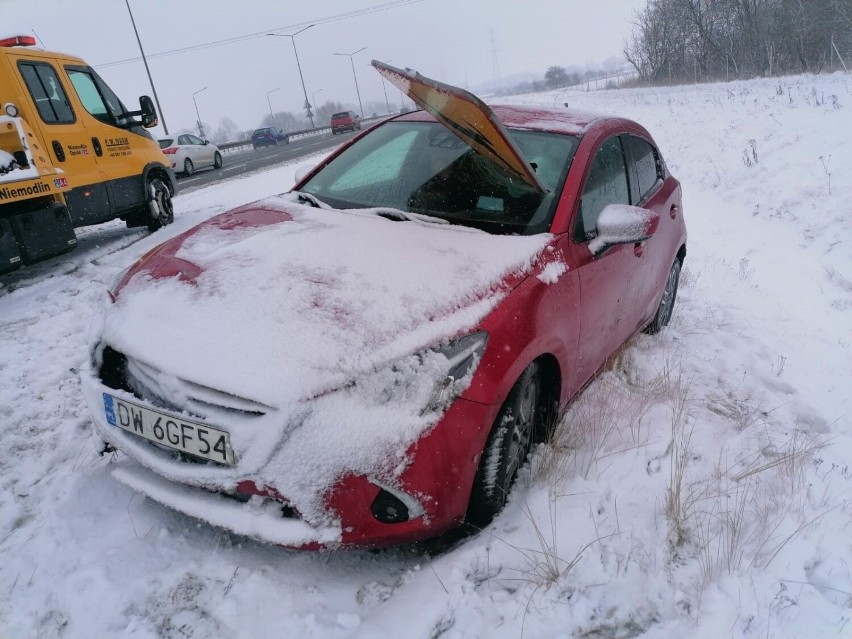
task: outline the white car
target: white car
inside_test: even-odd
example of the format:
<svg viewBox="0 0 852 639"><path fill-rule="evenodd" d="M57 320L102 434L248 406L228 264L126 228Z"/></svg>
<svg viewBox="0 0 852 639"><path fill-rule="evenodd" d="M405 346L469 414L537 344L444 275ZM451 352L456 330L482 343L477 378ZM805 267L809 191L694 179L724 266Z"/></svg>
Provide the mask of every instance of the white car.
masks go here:
<svg viewBox="0 0 852 639"><path fill-rule="evenodd" d="M159 139L159 145L163 152L171 162L171 166L176 173L185 176L190 176L199 168L211 167L217 169L221 168L223 164L222 156L217 146L192 134L183 134Z"/></svg>

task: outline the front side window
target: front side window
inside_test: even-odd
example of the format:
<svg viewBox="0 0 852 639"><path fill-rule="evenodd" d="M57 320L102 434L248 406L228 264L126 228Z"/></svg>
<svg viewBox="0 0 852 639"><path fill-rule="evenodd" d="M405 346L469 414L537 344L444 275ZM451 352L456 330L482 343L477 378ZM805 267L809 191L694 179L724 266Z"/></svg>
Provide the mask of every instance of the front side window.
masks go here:
<svg viewBox="0 0 852 639"><path fill-rule="evenodd" d="M35 104L42 121L48 124L65 124L75 122L75 117L65 92L53 67L45 63L20 62L19 69L21 74Z"/></svg>
<svg viewBox="0 0 852 639"><path fill-rule="evenodd" d="M82 67L66 67L66 71L83 106L87 112L100 121L112 125L121 124L125 119L123 105L105 83L90 69Z"/></svg>
<svg viewBox="0 0 852 639"><path fill-rule="evenodd" d="M638 185L638 192L634 198L635 205L646 199L661 181L663 177L661 164L656 151L652 145L640 138L631 135L623 137L630 151L636 169Z"/></svg>
<svg viewBox="0 0 852 639"><path fill-rule="evenodd" d="M602 211L608 204L631 204L627 173L620 138L614 137L606 141L597 151L591 166L580 203L581 213L577 230L577 237L579 241L589 240L596 236L596 222Z"/></svg>
<svg viewBox="0 0 852 639"><path fill-rule="evenodd" d="M548 192L545 196L526 185L522 180L478 153L438 122L391 122L376 128L347 148L308 182L302 188L335 208L387 207L441 218L454 223L472 226L494 233L535 233L549 230L550 219L569 164L578 143L577 137L530 131L510 130L510 135L522 152L535 166Z"/></svg>
<svg viewBox="0 0 852 639"><path fill-rule="evenodd" d="M199 145L203 145L203 140L196 136L187 134L189 135L185 136L188 138L190 144Z"/></svg>

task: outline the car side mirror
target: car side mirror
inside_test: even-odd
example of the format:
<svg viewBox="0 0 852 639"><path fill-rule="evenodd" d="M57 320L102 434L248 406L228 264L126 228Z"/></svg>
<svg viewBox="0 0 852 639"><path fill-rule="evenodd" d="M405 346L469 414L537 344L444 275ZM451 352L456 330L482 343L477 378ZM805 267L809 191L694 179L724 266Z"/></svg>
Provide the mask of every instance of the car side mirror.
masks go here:
<svg viewBox="0 0 852 639"><path fill-rule="evenodd" d="M595 256L612 245L637 243L645 241L654 235L660 222L659 214L647 209L621 204L612 204L606 206L599 215L596 226L597 235L589 244L589 249Z"/></svg>
<svg viewBox="0 0 852 639"><path fill-rule="evenodd" d="M298 168L295 174L295 182L300 183L317 165L311 164L304 164Z"/></svg>
<svg viewBox="0 0 852 639"><path fill-rule="evenodd" d="M209 141L206 139L203 140L203 145L209 145Z"/></svg>
<svg viewBox="0 0 852 639"><path fill-rule="evenodd" d="M158 125L159 122L156 110L152 99L148 96L143 95L139 97L140 107L140 112L142 120L142 126L145 128L150 128Z"/></svg>

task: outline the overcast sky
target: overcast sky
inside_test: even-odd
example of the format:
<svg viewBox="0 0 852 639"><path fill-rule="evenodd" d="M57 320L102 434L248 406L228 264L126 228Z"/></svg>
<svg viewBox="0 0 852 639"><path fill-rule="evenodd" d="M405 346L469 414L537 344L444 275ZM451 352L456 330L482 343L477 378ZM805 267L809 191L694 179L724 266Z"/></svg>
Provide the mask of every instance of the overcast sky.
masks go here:
<svg viewBox="0 0 852 639"><path fill-rule="evenodd" d="M188 0L129 0L149 64L165 119L171 131L194 126L193 92L208 87L195 97L202 120L215 128L228 115L242 129L255 128L269 111L266 92L279 88L269 96L274 110L303 114L304 98L290 38L261 35L232 43L162 56L155 54L255 33L292 33L312 23L317 24L295 37L309 101L321 104L330 99L358 107L350 58L332 55L366 49L353 57L362 101L386 103L379 74L369 66L370 59L392 60L391 65L412 68L447 83L474 88L495 78L530 72L542 75L549 65L595 66L621 53L635 11L645 6L645 0L327 0L316 2ZM0 0L0 34L36 33L46 48L78 55L94 66L129 108L137 108L139 94L152 94L141 59L115 65L109 63L140 57L125 0ZM400 103L400 93L387 84L387 95L392 107ZM385 9L351 17L340 15L392 4Z"/></svg>

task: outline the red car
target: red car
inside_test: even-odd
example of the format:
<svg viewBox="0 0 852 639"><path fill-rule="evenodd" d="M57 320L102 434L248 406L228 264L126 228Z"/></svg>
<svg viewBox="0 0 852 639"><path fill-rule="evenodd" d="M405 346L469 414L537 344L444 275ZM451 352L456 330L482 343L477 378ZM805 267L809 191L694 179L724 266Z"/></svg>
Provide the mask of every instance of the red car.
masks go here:
<svg viewBox="0 0 852 639"><path fill-rule="evenodd" d="M97 438L125 453L112 471L118 480L171 508L247 536L294 548L382 546L430 538L467 522L484 526L499 512L532 445L546 437L561 412L618 348L639 331L657 333L670 321L687 245L680 188L647 130L627 119L528 106L487 106L467 92L374 61L380 71L426 109L385 121L342 147L298 183L293 191L221 214L150 251L125 273L110 291L113 300L93 341L90 368L81 375Z"/></svg>
<svg viewBox="0 0 852 639"><path fill-rule="evenodd" d="M344 112L334 113L331 118L330 125L333 134L341 133L347 131L361 130L360 116L353 111L349 110Z"/></svg>

